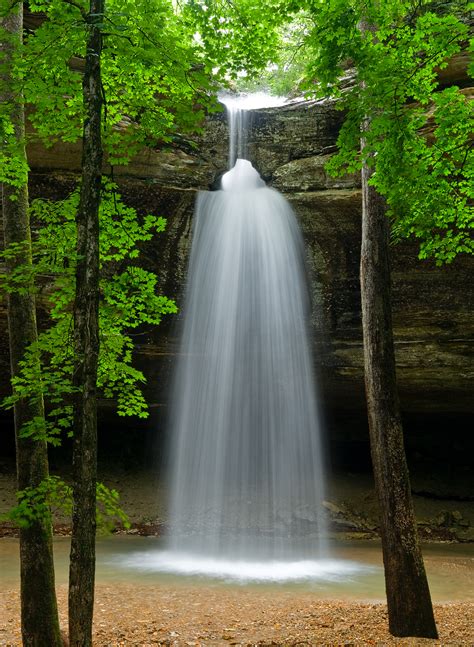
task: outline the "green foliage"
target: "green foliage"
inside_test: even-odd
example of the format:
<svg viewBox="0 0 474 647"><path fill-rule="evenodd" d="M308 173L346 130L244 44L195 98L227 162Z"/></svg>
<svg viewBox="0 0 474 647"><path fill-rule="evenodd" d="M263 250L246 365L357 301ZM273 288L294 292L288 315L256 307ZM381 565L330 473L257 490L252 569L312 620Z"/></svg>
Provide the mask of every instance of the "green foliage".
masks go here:
<svg viewBox="0 0 474 647"><path fill-rule="evenodd" d="M6 514L2 516L0 520L11 521L16 527L27 528L34 523L40 523L49 526L55 513L60 512L67 516L71 516L73 503L72 488L58 476L50 476L35 487L30 487L17 492L18 504ZM96 489L97 497L96 519L98 532L110 532L119 524L125 528L130 528L129 518L121 508L119 494L115 489L110 489L102 483L97 483Z"/></svg>
<svg viewBox="0 0 474 647"><path fill-rule="evenodd" d="M104 122L104 145L110 164L124 164L145 145L171 144L199 128L204 116L204 109L217 109L215 98L215 82L207 72L208 68L204 53L194 38L193 26L176 11L171 0L108 0L105 15L99 18L104 37L101 67L105 103ZM25 39L25 46L18 50L15 74L26 101L32 108L29 118L37 133L48 146L59 140L70 142L78 140L82 134L83 114L81 86L87 27L86 3L69 4L61 0L30 3L30 11L44 13L47 19Z"/></svg>
<svg viewBox="0 0 474 647"><path fill-rule="evenodd" d="M73 358L73 332L72 306L75 294L76 231L74 217L79 201L79 191L77 190L64 201L35 200L30 207L35 221L41 224L33 241L34 262L32 268L26 268L24 278L19 268L17 276L4 278L6 290L24 289L33 271L37 290L47 291L52 322L50 328L40 333L37 342L29 347L21 364L21 372L12 380L13 394L4 400L4 406L11 409L18 400L25 398L34 401L43 398L47 409L46 420L34 419L28 422L21 431L22 436L59 444L62 433L69 432L72 420L72 400L75 390L72 384ZM158 325L163 315L177 312L175 302L157 294L157 279L155 274L133 264L139 255L138 244L151 240L155 233L163 231L166 222L163 218L147 215L140 220L135 211L124 205L117 194L115 184L105 181L100 212L100 255L101 273L100 286L101 296L99 312L100 340L98 387L104 398L116 399L118 415L148 417L147 406L140 387L145 381L143 373L133 367L133 343L129 333L145 324ZM10 248L3 254L10 254L15 252Z"/></svg>
<svg viewBox="0 0 474 647"><path fill-rule="evenodd" d="M34 133L48 147L58 141L74 142L80 139L83 126L82 77L89 21L100 24L104 41L101 62L104 99L103 139L109 164L125 164L143 146L181 146L185 137L199 128L206 111L218 109L215 97L216 79L210 72L214 65L201 41L195 37L196 28L186 7L184 12L171 0L108 0L105 15L89 17L87 1L35 0L29 3L29 11L41 14L40 26L25 34L24 43L15 42L14 81L8 85L8 97L24 96ZM12 407L21 399L45 399L47 420L32 419L21 431L24 436L58 444L62 433L70 429L74 391L71 381L73 367L72 314L75 286L75 215L78 204L78 191L62 202L35 201L31 209L33 219L40 224L33 246L34 260L32 267L20 267L0 278L3 291L30 292L33 286L49 302L52 324L28 350L21 365L21 373L13 380L13 394L4 401L5 406ZM145 324L158 325L163 314L176 312L176 304L156 293L156 276L134 265L139 253L136 247L164 229L165 219L149 215L141 219L120 201L112 184L105 184L100 216L100 259L101 265L100 350L98 386L103 397L116 399L119 415L147 416L146 405L140 387L144 380L143 374L132 366L133 343L129 332ZM14 186L24 186L29 168L15 154L15 139L7 102L0 110L2 145L0 156L0 179ZM4 257L15 258L24 247L5 249ZM0 36L4 40L10 37L3 31Z"/></svg>
<svg viewBox="0 0 474 647"><path fill-rule="evenodd" d="M199 34L198 42L201 46L206 69L219 79L221 83L228 79L236 79L239 72L244 71L251 77L258 73L270 62L275 60L278 43L277 26L281 23L286 11L282 3L277 0L266 0L264 12L260 3L250 0L236 0L232 3L225 0L189 0L184 6L183 14L194 31Z"/></svg>
<svg viewBox="0 0 474 647"><path fill-rule="evenodd" d="M24 259L27 258L31 260L31 240L25 240L17 243L12 243L1 253L0 258L5 261L9 261L11 269L8 275L4 274L0 276L0 287L6 292L10 293L27 294L31 292L32 281L34 278L34 270L31 265L24 265Z"/></svg>
<svg viewBox="0 0 474 647"><path fill-rule="evenodd" d="M3 143L0 149L0 184L5 183L18 188L24 185L28 176L28 166L24 160L24 156L19 153L15 144L13 135L11 125L6 117L0 117L0 138Z"/></svg>
<svg viewBox="0 0 474 647"><path fill-rule="evenodd" d="M302 11L298 16L294 17L290 23L285 23L274 30L274 36L279 39L279 44L271 52L271 63L267 64L265 68L256 74L245 72L240 74L233 84L238 91L248 92L263 91L282 96L297 96L302 93L304 84L304 75L307 65L306 51L303 46L309 32L308 21L308 15Z"/></svg>
<svg viewBox="0 0 474 647"><path fill-rule="evenodd" d="M33 523L40 522L46 526L51 524L53 512L60 510L70 515L72 509L72 497L71 488L58 477L54 476L50 476L35 487L29 487L17 493L18 504L3 518L12 522L17 526L23 528L27 528Z"/></svg>
<svg viewBox="0 0 474 647"><path fill-rule="evenodd" d="M468 128L445 136L443 123L452 114L472 119L461 89L446 96L448 103L436 100L438 70L447 66L447 60L464 46L468 36L468 3L464 0L389 0L360 3L350 0L233 0L190 0L177 7L169 0L108 0L106 14L100 18L105 40L102 64L106 105L104 140L111 164L124 163L144 145L181 145L182 136L200 124L205 110L214 110L213 93L217 84L232 82L242 89L269 87L279 94L292 88L311 97L335 96L347 116L339 138L339 152L329 165L332 172L357 171L361 166L360 123L370 116L364 151L366 159L375 159L376 170L372 182L387 199L394 224L394 237L417 236L422 258L432 256L440 263L452 260L457 253L471 251L472 214L468 186L472 176L472 148ZM51 145L55 140L74 141L81 135L82 113L80 68L84 55L86 3L65 3L61 0L29 3L32 11L43 11L49 19L28 38L17 59L18 90L23 90L28 103L33 107L31 118L40 136ZM10 152L0 167L0 175L10 182L22 182L26 171ZM435 134L426 137L426 128L435 124ZM6 133L10 127L5 116L0 123ZM371 27L361 31L362 23Z"/></svg>
<svg viewBox="0 0 474 647"><path fill-rule="evenodd" d="M455 87L451 87L434 95L431 113L433 132L429 138L420 134L417 123L427 126L426 114L419 114L419 120L411 118L405 132L404 140L396 147L387 140L379 168L379 176L375 184L380 192L387 196L389 213L393 220L392 232L395 239L399 237L414 236L420 241L420 258L435 258L438 264L449 263L460 253L474 253L474 240L472 235L474 226L473 200L474 196L474 168L472 152L472 137L473 103Z"/></svg>
<svg viewBox="0 0 474 647"><path fill-rule="evenodd" d="M105 14L93 19L101 27L104 44L101 56L101 71L105 104L103 141L109 163L117 165L127 163L142 146L182 146L183 139L200 128L206 112L220 109L216 99L217 90L243 71L252 79L271 61L288 70L288 61L278 53L279 38L277 30L287 12L280 0L267 0L264 13L254 0L191 0L181 3L170 0L107 0ZM29 2L29 11L42 15L40 25L25 34L24 44L18 46L15 64L16 85L11 91L22 93L29 108L28 118L45 145L52 146L56 141L75 142L81 137L84 117L81 86L89 19L87 1L45 0Z"/></svg>
<svg viewBox="0 0 474 647"><path fill-rule="evenodd" d="M104 533L111 532L118 524L128 530L131 525L127 515L120 506L120 497L118 492L114 489L110 489L102 483L97 483L96 493L97 499L96 518L98 531Z"/></svg>
<svg viewBox="0 0 474 647"><path fill-rule="evenodd" d="M27 180L28 174L28 167L24 158L24 151L22 147L23 142L19 142L11 118L12 104L3 98L11 96L11 88L7 86L7 82L2 72L5 65L4 54L0 50L0 95L3 99L0 103L0 184L5 183L18 188L24 185ZM6 33L0 27L0 38L4 41L12 37Z"/></svg>
<svg viewBox="0 0 474 647"><path fill-rule="evenodd" d="M81 138L84 119L82 96L82 75L89 22L101 25L104 43L100 62L104 96L104 145L109 164L125 164L142 146L182 146L183 137L199 128L206 111L217 109L215 95L218 81L253 61L253 69L266 61L275 42L274 33L266 28L250 0L240 0L234 5L217 1L206 5L200 1L185 3L182 8L170 0L107 0L105 15L89 17L86 1L36 0L29 3L29 11L43 14L39 27L25 34L24 44L16 43L13 87L9 88L12 96L22 94L29 109L28 114L36 136L49 147L57 141L74 142ZM33 283L49 302L52 324L28 350L13 383L13 393L3 403L9 408L21 399L45 399L47 421L32 420L22 429L22 435L59 444L62 431L70 429L74 391L71 381L73 367L72 310L75 288L75 215L78 204L78 191L62 202L34 201L31 216L40 226L33 244L34 260L32 268L19 268L1 280L5 291L30 291ZM105 185L100 215L100 261L101 265L100 346L98 387L103 397L116 399L119 415L148 415L140 386L145 376L132 366L133 343L129 332L145 324L158 325L163 314L177 311L174 302L156 294L156 276L135 265L138 254L137 244L149 241L154 233L164 230L165 220L150 215L141 220L117 198L113 184ZM1 167L0 176L12 183L24 184L28 168L17 168L10 150ZM3 130L8 137L13 134L7 113L1 112ZM217 39L225 32L236 47L218 45ZM12 255L20 251L10 247L4 254ZM278 2L271 1L278 14ZM217 34L211 28L221 24ZM276 24L274 17L265 25Z"/></svg>
<svg viewBox="0 0 474 647"><path fill-rule="evenodd" d="M338 139L339 150L327 167L334 174L359 171L364 161L375 168L371 182L387 200L394 239L411 236L418 238L421 258L434 258L437 264L451 262L457 253L473 253L472 229L474 225L472 202L473 157L472 136L472 104L462 90L456 87L439 90L438 72L447 66L449 59L464 47L468 37L467 4L461 0L452 2L429 2L425 0L389 0L360 3L346 0L292 0L283 4L287 10L298 15L298 20L306 19L307 28L300 49L306 59L305 82L298 84L308 97L332 96L338 99L338 107L347 114ZM365 124L363 153L360 145L361 123Z"/></svg>

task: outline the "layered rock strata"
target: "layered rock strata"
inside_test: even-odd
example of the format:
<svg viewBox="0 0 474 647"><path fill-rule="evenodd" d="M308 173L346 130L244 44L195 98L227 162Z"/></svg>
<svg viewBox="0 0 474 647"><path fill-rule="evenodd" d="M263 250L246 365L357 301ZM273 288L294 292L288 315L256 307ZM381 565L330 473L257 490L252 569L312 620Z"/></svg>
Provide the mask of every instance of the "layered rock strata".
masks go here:
<svg viewBox="0 0 474 647"><path fill-rule="evenodd" d="M287 106L253 111L249 134L249 157L267 182L283 193L293 205L304 235L312 292L315 359L320 378L323 406L347 417L364 416L363 361L360 312L359 267L361 198L358 177L330 178L323 166L334 150L342 115L331 102L297 102ZM432 262L418 261L416 246L410 242L393 246L393 305L399 386L403 411L416 414L437 413L470 415L473 409L472 389L474 322L472 315L472 258L460 257L450 266L438 268ZM181 304L192 232L193 207L196 191L210 189L227 166L227 127L224 113L209 119L197 148L161 150L148 149L138 156L129 167L114 170L125 201L143 213L151 211L168 218L167 231L143 248L143 263L158 272L162 292ZM74 187L80 162L80 150L78 145L57 145L47 150L33 137L28 150L31 169L31 197L61 198ZM165 406L177 344L178 317L137 338L137 362L148 376L147 397L152 407ZM7 375L8 361L5 315L1 312L1 371ZM2 392L7 390L7 381L2 380Z"/></svg>

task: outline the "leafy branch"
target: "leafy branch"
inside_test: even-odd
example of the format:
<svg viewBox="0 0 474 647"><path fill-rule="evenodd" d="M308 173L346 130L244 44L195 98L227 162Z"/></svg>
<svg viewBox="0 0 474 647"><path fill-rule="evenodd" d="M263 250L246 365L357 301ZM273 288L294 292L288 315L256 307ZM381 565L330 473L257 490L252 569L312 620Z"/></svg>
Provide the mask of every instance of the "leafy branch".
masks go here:
<svg viewBox="0 0 474 647"><path fill-rule="evenodd" d="M7 513L0 516L0 520L10 522L20 528L28 528L34 523L39 522L48 527L52 522L53 516L59 513L71 517L73 503L72 488L58 476L50 476L35 487L29 487L17 493L18 503ZM113 531L118 524L125 528L130 528L130 522L128 517L121 507L119 493L114 489L110 489L102 483L96 483L97 500L96 517L98 531L104 533Z"/></svg>

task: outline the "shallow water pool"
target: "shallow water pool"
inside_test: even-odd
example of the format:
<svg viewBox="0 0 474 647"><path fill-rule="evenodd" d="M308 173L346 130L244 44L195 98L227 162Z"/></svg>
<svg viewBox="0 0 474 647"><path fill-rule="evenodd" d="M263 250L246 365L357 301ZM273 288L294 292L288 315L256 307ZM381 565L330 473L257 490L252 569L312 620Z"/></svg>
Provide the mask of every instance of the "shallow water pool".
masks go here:
<svg viewBox="0 0 474 647"><path fill-rule="evenodd" d="M283 563L221 562L209 559L207 563L188 556L177 556L165 551L159 539L149 537L114 536L97 539L97 583L107 583L168 584L172 586L192 586L241 587L290 589L301 591L314 591L319 597L355 600L383 600L385 596L381 549L379 542L333 542L330 547L330 557L325 560ZM458 601L474 601L474 545L430 544L422 547L433 600L437 602ZM0 542L0 580L4 587L17 585L19 577L19 553L18 540L4 537ZM70 542L68 538L54 538L57 583L67 583L69 550Z"/></svg>

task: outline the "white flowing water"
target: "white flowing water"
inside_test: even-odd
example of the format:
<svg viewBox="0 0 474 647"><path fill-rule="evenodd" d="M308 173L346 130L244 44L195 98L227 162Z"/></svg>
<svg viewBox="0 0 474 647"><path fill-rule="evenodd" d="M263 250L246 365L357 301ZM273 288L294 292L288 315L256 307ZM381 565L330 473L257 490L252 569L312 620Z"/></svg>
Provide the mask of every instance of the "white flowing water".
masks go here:
<svg viewBox="0 0 474 647"><path fill-rule="evenodd" d="M248 154L247 147L247 133L249 125L249 111L240 108L236 108L228 111L229 119L229 170L232 170L238 159L246 158Z"/></svg>
<svg viewBox="0 0 474 647"><path fill-rule="evenodd" d="M253 573L257 579L280 577L284 579L318 576L334 571L335 563L311 561L326 557L325 521L321 506L323 487L320 433L311 347L307 327L309 316L308 289L304 267L302 239L290 204L276 191L267 187L249 161L238 158L234 167L222 177L222 190L198 194L186 297L183 313L184 324L173 398L171 432L172 441L170 527L167 550L161 559L163 570L214 574ZM231 114L231 157L246 150L243 114Z"/></svg>
<svg viewBox="0 0 474 647"><path fill-rule="evenodd" d="M249 162L238 159L234 169L222 176L222 191L200 193L197 201L181 350L174 397L172 490L169 548L213 557L273 559L318 556L324 545L324 520L320 513L323 494L319 426L307 323L309 314L301 238L289 203L277 192L267 187Z"/></svg>

